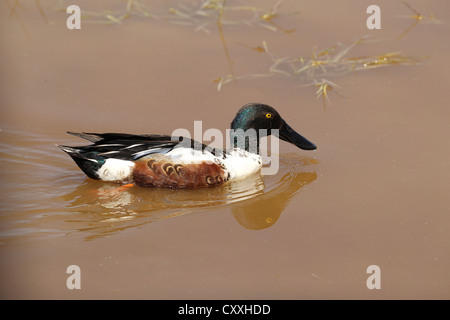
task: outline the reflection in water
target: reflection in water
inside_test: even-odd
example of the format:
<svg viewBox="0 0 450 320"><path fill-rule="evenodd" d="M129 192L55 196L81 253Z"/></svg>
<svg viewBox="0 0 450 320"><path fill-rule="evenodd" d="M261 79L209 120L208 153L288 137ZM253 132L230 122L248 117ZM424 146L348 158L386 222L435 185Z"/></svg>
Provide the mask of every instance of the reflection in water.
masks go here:
<svg viewBox="0 0 450 320"><path fill-rule="evenodd" d="M280 155L279 174L262 177L258 173L242 181L236 181L213 188L182 190L131 187L127 188L114 183L107 183L84 178L77 169L68 163L66 158L57 151L54 138L45 136L3 129L0 133L0 172L3 182L0 186L0 199L2 203L0 237L0 241L50 237L82 232L89 239L106 236L130 228L187 214L207 214L213 209L226 210L231 209L233 215L240 224L248 229L257 230L266 228L274 224L279 218L284 209L300 188L316 179L316 172L305 172L308 166L316 164L317 160L305 157L299 157L298 153ZM64 143L68 141L55 141Z"/></svg>
<svg viewBox="0 0 450 320"><path fill-rule="evenodd" d="M301 187L312 182L317 178L317 174L314 172L290 172L281 179L278 185L268 190L267 189L260 195L249 200L233 205L232 210L233 214L238 222L247 229L258 230L272 226L278 219L288 203Z"/></svg>

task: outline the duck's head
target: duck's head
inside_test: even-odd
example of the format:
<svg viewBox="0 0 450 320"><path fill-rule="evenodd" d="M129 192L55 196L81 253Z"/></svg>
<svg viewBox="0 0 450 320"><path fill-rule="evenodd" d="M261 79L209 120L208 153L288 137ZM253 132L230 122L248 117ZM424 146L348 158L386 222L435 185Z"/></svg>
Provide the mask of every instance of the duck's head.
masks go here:
<svg viewBox="0 0 450 320"><path fill-rule="evenodd" d="M280 139L293 144L303 150L314 150L317 148L315 144L309 141L290 127L274 108L268 105L257 103L250 103L245 105L240 109L231 123L232 135L236 130L241 129L245 132L249 129L254 129L256 133L257 142L256 140L257 149L259 152L259 138L263 136L272 134L272 130L277 129L279 134ZM236 146L236 140L233 136L234 145ZM246 140L246 147L247 151L249 146ZM265 130L260 131L260 129L267 129Z"/></svg>

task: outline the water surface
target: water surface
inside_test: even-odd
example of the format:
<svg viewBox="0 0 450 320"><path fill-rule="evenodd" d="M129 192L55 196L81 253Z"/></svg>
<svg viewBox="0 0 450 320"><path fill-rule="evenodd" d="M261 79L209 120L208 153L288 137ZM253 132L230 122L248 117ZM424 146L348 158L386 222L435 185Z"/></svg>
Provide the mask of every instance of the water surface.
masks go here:
<svg viewBox="0 0 450 320"><path fill-rule="evenodd" d="M127 16L125 1L78 1L85 15L81 30L66 30L67 14L59 1L36 2L8 1L1 2L0 154L0 289L1 298L66 298L233 299L366 298L450 298L450 197L450 145L447 141L450 131L447 91L449 80L449 3L442 1L408 1L424 18L414 26L413 12L400 1L381 1L382 29L370 31L366 26L366 7L373 3L354 1L283 2L272 19L260 19L277 1L228 1L223 17L222 37L217 26L217 12L209 11L207 16L193 15L200 1L144 1ZM227 129L238 108L253 100L273 105L292 127L319 146L316 152L305 152L281 141L279 174L272 176L255 175L249 179L212 189L184 190L132 188L120 192L117 184L89 180L56 145L78 145L84 143L65 131L151 133L169 134L178 127L193 130L194 120L203 120L203 128ZM421 63L339 73L328 70L318 78L287 75L288 68L275 57L306 60L328 48L342 48L367 35L367 43L353 47L348 58L367 57L399 52ZM66 268L74 263L82 269L82 290L68 290ZM382 290L368 290L366 268L375 263L382 271ZM317 82L323 78L333 84L325 106L322 97L316 98ZM218 92L219 79L227 79L232 74L237 80L223 82Z"/></svg>

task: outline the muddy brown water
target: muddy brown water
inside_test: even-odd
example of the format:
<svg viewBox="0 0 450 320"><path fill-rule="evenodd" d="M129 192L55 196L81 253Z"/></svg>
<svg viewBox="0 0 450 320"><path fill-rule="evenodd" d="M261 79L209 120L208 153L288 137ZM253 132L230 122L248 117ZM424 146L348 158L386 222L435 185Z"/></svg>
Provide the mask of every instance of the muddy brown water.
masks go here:
<svg viewBox="0 0 450 320"><path fill-rule="evenodd" d="M120 23L106 24L105 9L117 18L127 10L123 1L77 1L83 12L93 12L81 21L82 30L68 30L60 1L0 2L0 88L1 198L0 225L0 295L2 299L31 298L258 299L349 298L365 299L424 298L450 299L450 109L448 104L450 35L450 4L446 1L408 1L424 18L399 39L400 35L414 23L412 11L400 1L378 1L382 11L382 30L367 30L367 1L322 1L310 2L284 1L271 23L255 20L251 10L224 10L223 43L214 17L197 17L195 21L179 19L171 8L181 11L195 8L197 1L141 2L151 15L134 14ZM280 142L280 171L274 176L257 176L209 190L175 190L134 188L115 193L116 185L87 179L68 156L61 152L55 144L79 145L84 143L65 131L152 133L169 134L178 127L193 130L194 120L203 120L203 128L227 129L238 107L253 100L273 105L292 127L318 145L318 151L308 152ZM258 48L265 41L270 51L281 57L310 57L313 51L350 43L367 34L373 41L352 51L351 57L399 52L422 60L420 64L404 66L396 65L325 78L335 83L326 106L314 96L317 89L310 81L277 73L270 77L246 77L224 84L219 92L215 80L233 72L237 76L267 73L272 63ZM81 290L68 290L66 268L77 264L81 271ZM368 290L366 268L376 264L381 270L381 289ZM227 7L252 6L268 11L277 1L227 1Z"/></svg>

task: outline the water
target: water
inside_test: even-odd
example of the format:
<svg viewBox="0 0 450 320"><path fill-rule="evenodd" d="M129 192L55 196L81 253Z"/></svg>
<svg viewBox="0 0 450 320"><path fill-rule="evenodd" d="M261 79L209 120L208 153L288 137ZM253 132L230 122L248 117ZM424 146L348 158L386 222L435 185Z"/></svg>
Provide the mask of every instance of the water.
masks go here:
<svg viewBox="0 0 450 320"><path fill-rule="evenodd" d="M120 24L104 25L107 8L115 18L127 12L125 2L79 2L79 6L88 14L79 31L68 31L64 25L68 15L57 10L62 5L57 1L39 1L42 11L32 1L13 11L6 1L1 4L1 32L0 195L0 273L1 298L256 298L449 298L450 206L450 146L446 141L450 130L446 91L449 83L448 3L441 1L408 1L425 18L412 28L411 10L401 2L381 1L382 30L369 31L365 25L367 5L358 1L301 3L284 1L275 18L265 21L257 18L275 5L272 1L228 1L223 20L223 39L218 31L215 13L185 18L173 12L191 12L198 1L143 2L151 17L135 12ZM225 131L239 107L254 100L273 105L292 127L319 146L317 152L306 152L280 142L280 170L276 176L258 176L212 189L180 190L132 188L122 191L117 184L89 180L56 145L79 145L83 143L65 131L151 133L169 134L178 127L193 131L194 120L203 120L203 129L218 128ZM310 59L313 52L351 43L366 35L371 42L354 47L348 57L367 57L397 52L419 59L420 65L395 65L359 72L330 74L329 104L316 97L313 79L283 74L290 69L281 63L269 77L274 57ZM68 290L66 268L74 263L82 269L82 290ZM382 290L368 290L366 267L375 264L382 270ZM262 10L231 10L239 5L254 6ZM237 79L216 86L232 72ZM261 51L264 41L273 57Z"/></svg>

